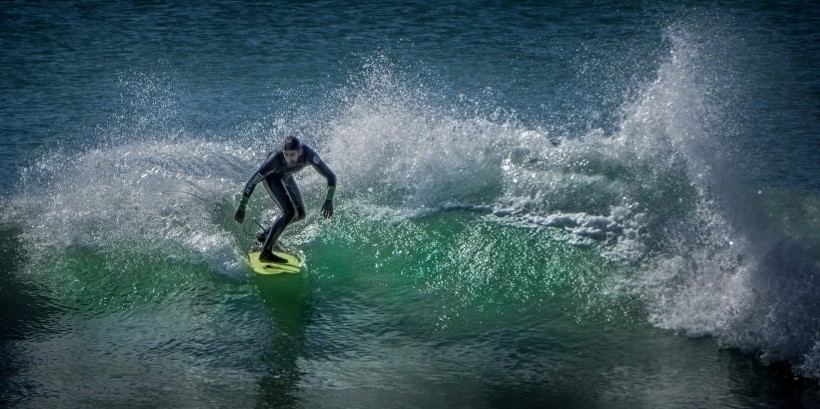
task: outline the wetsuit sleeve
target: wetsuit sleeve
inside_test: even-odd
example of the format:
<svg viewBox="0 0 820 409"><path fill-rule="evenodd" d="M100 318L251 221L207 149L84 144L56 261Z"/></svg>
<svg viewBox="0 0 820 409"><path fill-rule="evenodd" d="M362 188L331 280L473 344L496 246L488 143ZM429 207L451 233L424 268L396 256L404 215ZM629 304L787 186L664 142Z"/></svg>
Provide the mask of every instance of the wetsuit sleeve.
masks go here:
<svg viewBox="0 0 820 409"><path fill-rule="evenodd" d="M257 171L248 181L245 186L242 192L243 198L240 200L244 203L247 203L255 188L256 184L257 184L265 177L262 173Z"/></svg>
<svg viewBox="0 0 820 409"><path fill-rule="evenodd" d="M243 206L247 203L254 190L256 185L262 180L271 172L273 171L273 162L274 154L270 154L267 158L250 178L247 182L242 192L243 196L240 201L240 205Z"/></svg>
<svg viewBox="0 0 820 409"><path fill-rule="evenodd" d="M311 164L322 176L326 178L328 186L326 202L332 201L335 193L336 185L336 175L314 150L311 149L307 152L309 156L306 158ZM330 214L332 214L332 206L331 208Z"/></svg>
<svg viewBox="0 0 820 409"><path fill-rule="evenodd" d="M318 154L311 150L309 154L311 155L308 159L313 167L327 180L328 187L336 187L336 176L326 163L322 160Z"/></svg>

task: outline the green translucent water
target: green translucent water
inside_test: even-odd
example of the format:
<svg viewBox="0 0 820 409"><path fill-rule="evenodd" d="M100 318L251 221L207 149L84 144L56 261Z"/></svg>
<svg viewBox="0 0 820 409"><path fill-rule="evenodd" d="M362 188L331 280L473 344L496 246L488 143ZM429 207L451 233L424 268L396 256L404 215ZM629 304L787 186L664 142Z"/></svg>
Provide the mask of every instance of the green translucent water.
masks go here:
<svg viewBox="0 0 820 409"><path fill-rule="evenodd" d="M817 407L820 346L818 167L816 100L816 9L802 4L621 4L484 2L352 4L327 2L243 4L226 1L204 4L11 3L0 5L0 62L6 69L0 90L0 407L578 408ZM318 213L325 193L324 180L308 168L297 176L309 216L286 230L283 240L305 254L307 270L300 276L254 276L244 259L258 229L252 221L240 226L233 219L242 186L264 156L292 131L314 146L338 176L334 218L325 221ZM248 204L248 218L267 225L279 214L259 188Z"/></svg>

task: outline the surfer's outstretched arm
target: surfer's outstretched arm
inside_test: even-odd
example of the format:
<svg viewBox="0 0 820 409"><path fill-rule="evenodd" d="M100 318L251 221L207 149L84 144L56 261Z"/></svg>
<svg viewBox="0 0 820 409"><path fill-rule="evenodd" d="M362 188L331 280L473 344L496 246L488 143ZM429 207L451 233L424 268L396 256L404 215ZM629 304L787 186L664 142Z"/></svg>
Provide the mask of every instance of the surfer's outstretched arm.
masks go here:
<svg viewBox="0 0 820 409"><path fill-rule="evenodd" d="M309 158L311 164L327 181L327 192L326 199L321 209L322 214L324 218L330 218L333 214L333 203L332 203L336 187L336 175L322 159L315 152L311 150L310 153L313 158Z"/></svg>
<svg viewBox="0 0 820 409"><path fill-rule="evenodd" d="M273 167L273 161L274 153L272 152L257 170L250 178L245 185L242 192L242 197L239 206L235 215L235 220L240 223L244 223L246 206L257 184L264 179L267 174L270 173Z"/></svg>

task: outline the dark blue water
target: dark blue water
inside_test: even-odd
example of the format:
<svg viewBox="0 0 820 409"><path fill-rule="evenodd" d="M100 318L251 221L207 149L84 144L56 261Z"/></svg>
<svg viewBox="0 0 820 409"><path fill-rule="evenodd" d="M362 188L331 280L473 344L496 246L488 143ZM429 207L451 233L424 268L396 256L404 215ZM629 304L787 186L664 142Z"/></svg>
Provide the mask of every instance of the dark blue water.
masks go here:
<svg viewBox="0 0 820 409"><path fill-rule="evenodd" d="M2 3L0 12L0 167L0 402L10 407L625 407L817 407L820 370L820 94L816 58L820 53L820 8L809 3L681 2L660 3L530 2L245 3L224 1L211 4L147 2ZM325 181L308 170L298 178L310 215L286 231L284 241L304 252L308 270L299 277L255 277L243 259L257 227L232 220L245 181L265 155L293 131L315 147L339 177L335 217L327 222L319 216ZM249 218L266 223L278 214L269 199L258 191L248 206Z"/></svg>

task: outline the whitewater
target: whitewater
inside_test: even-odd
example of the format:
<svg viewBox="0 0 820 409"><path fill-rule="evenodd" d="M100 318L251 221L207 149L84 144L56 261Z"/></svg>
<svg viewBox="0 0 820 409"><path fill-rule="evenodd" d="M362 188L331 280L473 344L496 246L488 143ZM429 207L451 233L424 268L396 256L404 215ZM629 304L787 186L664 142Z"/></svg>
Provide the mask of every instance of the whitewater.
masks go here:
<svg viewBox="0 0 820 409"><path fill-rule="evenodd" d="M532 94L510 102L503 80L466 90L443 67L421 60L409 42L361 53L318 90L291 82L243 101L208 93L208 82L178 77L179 61L149 73L134 67L116 72L110 105L89 124L73 123L58 129L58 142L37 147L11 174L1 213L4 298L1 399L20 407L142 405L298 407L500 407L509 402L518 407L653 407L777 405L816 406L820 371L820 201L811 167L800 166L805 183L768 183L761 145L749 142L749 104L743 92L754 83L740 51L752 41L720 36L729 21L698 14L663 23L645 70L603 81L605 98L577 112L569 99L542 103L569 108L533 115ZM320 153L339 178L334 219L323 220L318 210L324 197L324 180L308 168L297 177L308 208L308 218L288 228L283 240L305 252L307 269L304 276L273 280L252 275L245 258L258 229L254 223L237 224L233 218L245 180L265 156L289 133L297 133ZM261 191L250 200L248 218L266 224L279 213ZM224 125L212 126L224 112L198 109L208 96L237 110ZM588 58L575 78L604 76L606 61ZM638 65L638 52L614 68L620 74ZM250 63L246 78L260 78L269 72ZM243 37L253 41L265 24L253 23ZM560 51L574 42L571 36L553 45ZM803 162L812 162L811 141L806 146ZM485 79L505 67L476 73ZM549 21L550 14L541 9L532 12ZM538 55L540 64L558 57Z"/></svg>

